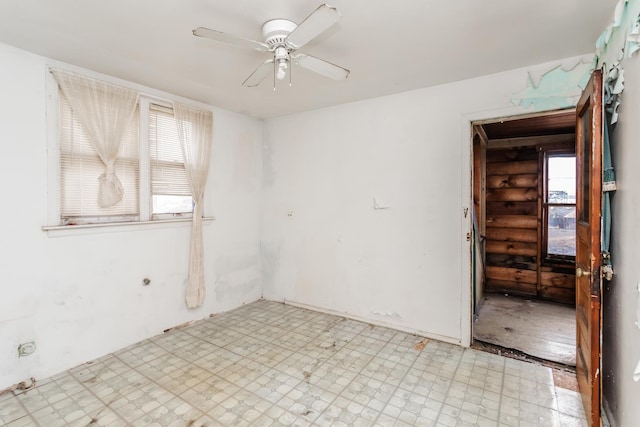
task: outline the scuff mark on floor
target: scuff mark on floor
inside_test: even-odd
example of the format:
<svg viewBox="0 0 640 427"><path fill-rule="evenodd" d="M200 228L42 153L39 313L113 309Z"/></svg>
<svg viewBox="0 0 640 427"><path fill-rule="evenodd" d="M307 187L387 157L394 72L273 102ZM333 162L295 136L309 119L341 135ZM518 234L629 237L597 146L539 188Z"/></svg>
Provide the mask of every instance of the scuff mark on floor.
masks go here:
<svg viewBox="0 0 640 427"><path fill-rule="evenodd" d="M163 333L167 333L172 331L182 329L189 326L195 322L196 321L189 321L163 330Z"/></svg>
<svg viewBox="0 0 640 427"><path fill-rule="evenodd" d="M23 381L19 383L9 387L2 390L0 390L0 396L1 396L7 393L12 392L16 390L22 391L26 391L36 387L36 379L32 376L27 383L27 381Z"/></svg>
<svg viewBox="0 0 640 427"><path fill-rule="evenodd" d="M418 351L422 351L425 347L429 341L429 339L427 338L425 338L418 342L414 345L414 349Z"/></svg>

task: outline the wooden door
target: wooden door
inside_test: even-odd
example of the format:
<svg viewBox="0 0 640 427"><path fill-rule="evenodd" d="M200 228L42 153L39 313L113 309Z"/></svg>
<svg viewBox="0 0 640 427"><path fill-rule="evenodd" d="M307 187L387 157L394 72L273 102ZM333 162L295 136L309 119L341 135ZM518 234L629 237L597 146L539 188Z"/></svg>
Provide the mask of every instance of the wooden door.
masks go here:
<svg viewBox="0 0 640 427"><path fill-rule="evenodd" d="M588 422L591 427L600 427L601 385L601 297L600 293L601 279L600 269L601 263L601 234L602 130L602 73L595 70L577 106L576 137L577 163L577 192L576 233L577 237L576 256L576 319L577 323L576 360L577 378Z"/></svg>

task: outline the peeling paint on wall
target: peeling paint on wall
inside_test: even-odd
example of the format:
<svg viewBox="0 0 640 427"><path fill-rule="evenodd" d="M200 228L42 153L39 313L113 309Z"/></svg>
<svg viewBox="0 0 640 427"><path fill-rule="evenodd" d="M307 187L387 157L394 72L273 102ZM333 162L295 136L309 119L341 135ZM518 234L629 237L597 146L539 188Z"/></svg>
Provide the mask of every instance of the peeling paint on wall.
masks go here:
<svg viewBox="0 0 640 427"><path fill-rule="evenodd" d="M375 210L379 210L390 209L390 207L387 203L381 202L375 197L373 199L373 209Z"/></svg>
<svg viewBox="0 0 640 427"><path fill-rule="evenodd" d="M372 308L371 313L377 316L392 318L400 320L403 318L398 314L390 310L380 309L373 309Z"/></svg>
<svg viewBox="0 0 640 427"><path fill-rule="evenodd" d="M627 58L629 58L636 54L640 49L640 16L637 16L634 21L627 37L625 52L626 51Z"/></svg>
<svg viewBox="0 0 640 427"><path fill-rule="evenodd" d="M610 124L616 124L618 117L617 111L621 101L621 95L624 88L624 71L620 65L622 60L625 56L629 58L637 54L640 49L640 15L631 11L638 10L638 4L640 0L620 0L616 7L613 21L601 35L596 44L596 62L598 68L602 68L605 76L605 107L610 119Z"/></svg>
<svg viewBox="0 0 640 427"><path fill-rule="evenodd" d="M596 50L597 64L598 68L604 68L607 72L612 68L617 66L624 57L630 58L635 55L640 51L640 14L636 13L639 7L640 0L620 0L617 4L613 21L603 32L600 36L596 44Z"/></svg>
<svg viewBox="0 0 640 427"><path fill-rule="evenodd" d="M604 93L605 105L604 107L610 118L610 124L612 125L616 123L618 119L618 109L621 102L621 95L624 89L624 71L619 64L615 64L606 74L604 85Z"/></svg>
<svg viewBox="0 0 640 427"><path fill-rule="evenodd" d="M527 87L519 92L514 93L511 100L514 105L521 105L527 108L532 108L537 111L541 111L573 107L577 102L587 82L593 68L594 61L591 55L572 62L561 62L549 69L534 69L529 71Z"/></svg>
<svg viewBox="0 0 640 427"><path fill-rule="evenodd" d="M606 51L614 33L616 29L620 27L622 23L625 10L628 0L620 0L617 5L614 14L613 22L607 27L599 37L596 43L596 54L598 57L602 57L602 53ZM621 55L620 57L617 59L621 59Z"/></svg>

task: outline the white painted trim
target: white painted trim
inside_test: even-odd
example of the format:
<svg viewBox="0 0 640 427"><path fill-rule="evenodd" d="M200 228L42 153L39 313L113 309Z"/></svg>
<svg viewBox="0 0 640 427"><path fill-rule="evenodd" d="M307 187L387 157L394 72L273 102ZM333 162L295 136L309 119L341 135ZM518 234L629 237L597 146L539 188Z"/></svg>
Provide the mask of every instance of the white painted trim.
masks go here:
<svg viewBox="0 0 640 427"><path fill-rule="evenodd" d="M61 181L59 132L60 128L59 123L59 96L58 85L54 77L49 71L49 67L47 65L45 75L46 107L46 140L47 166L46 199L47 213L46 223L51 224L60 224L60 212L61 208L60 203Z"/></svg>
<svg viewBox="0 0 640 427"><path fill-rule="evenodd" d="M530 111L528 108L526 111L520 110L519 112L511 113L498 113L501 115L480 119L474 119L473 122L478 125L491 124L498 122L504 122L544 116L553 116L567 113L570 110L575 110L575 106L572 107L560 108L559 109L542 111ZM507 108L499 110L511 110L511 108Z"/></svg>
<svg viewBox="0 0 640 427"><path fill-rule="evenodd" d="M461 117L460 131L461 183L460 193L461 197L461 226L462 236L460 250L461 267L460 276L461 289L460 302L460 326L461 346L468 347L472 344L473 328L472 322L473 316L473 301L472 248L472 239L467 241L467 233L472 233L472 217L471 210L473 206L472 181L473 161L472 157L473 123L485 120L497 119L503 117L513 116L531 113L519 105L505 108L465 113ZM464 211L465 207L469 209L469 214L465 218Z"/></svg>
<svg viewBox="0 0 640 427"><path fill-rule="evenodd" d="M473 137L473 128L471 122L463 117L463 121L460 128L462 137L460 154L461 162L461 206L459 214L461 219L461 255L460 260L461 264L460 273L460 339L462 347L470 347L472 338L472 329L471 325L473 292L472 273L472 239L468 238L472 233L472 211L473 207L472 192L472 178L473 162L471 149Z"/></svg>
<svg viewBox="0 0 640 427"><path fill-rule="evenodd" d="M138 191L139 203L139 215L140 221L149 221L151 218L152 205L151 184L151 171L149 147L149 114L150 100L146 97L140 96L139 101L139 108L140 115L139 126L139 187Z"/></svg>
<svg viewBox="0 0 640 427"><path fill-rule="evenodd" d="M568 110L564 109L545 111L532 111L521 106L509 106L511 107L465 113L461 117L461 167L462 171L461 186L461 207L473 207L472 180L473 161L472 157L473 124L491 122L504 118L512 118L529 117L559 113ZM473 312L472 298L473 294L471 249L472 241L466 241L466 233L472 231L471 214L466 219L462 213L461 229L463 232L461 248L461 326L461 345L467 347L471 345L473 334Z"/></svg>
<svg viewBox="0 0 640 427"><path fill-rule="evenodd" d="M457 345L461 345L460 340L411 328L404 327L400 325L384 322L347 313L324 308L284 299L282 302L289 305L314 311L346 318L365 323L388 328L415 335L448 343Z"/></svg>
<svg viewBox="0 0 640 427"><path fill-rule="evenodd" d="M131 231L147 230L151 228L163 228L179 226L190 226L193 218L187 218L161 220L141 221L122 222L95 224L68 225L64 226L43 226L42 230L48 233L48 237L57 237L104 233L104 232ZM202 217L203 225L215 220L215 217Z"/></svg>

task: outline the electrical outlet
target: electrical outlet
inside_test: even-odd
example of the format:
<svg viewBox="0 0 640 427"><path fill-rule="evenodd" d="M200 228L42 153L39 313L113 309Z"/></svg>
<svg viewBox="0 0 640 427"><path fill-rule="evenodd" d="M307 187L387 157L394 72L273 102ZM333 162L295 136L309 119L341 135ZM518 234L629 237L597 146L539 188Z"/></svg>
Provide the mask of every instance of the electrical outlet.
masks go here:
<svg viewBox="0 0 640 427"><path fill-rule="evenodd" d="M36 349L36 345L34 341L30 341L32 342L23 343L18 346L18 357L23 357L28 356L34 353Z"/></svg>

